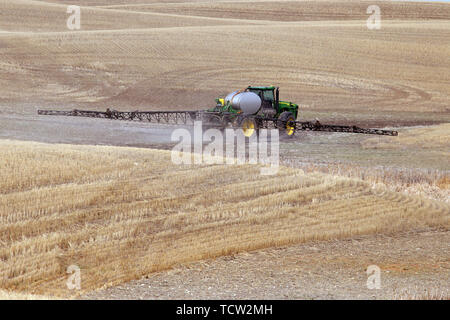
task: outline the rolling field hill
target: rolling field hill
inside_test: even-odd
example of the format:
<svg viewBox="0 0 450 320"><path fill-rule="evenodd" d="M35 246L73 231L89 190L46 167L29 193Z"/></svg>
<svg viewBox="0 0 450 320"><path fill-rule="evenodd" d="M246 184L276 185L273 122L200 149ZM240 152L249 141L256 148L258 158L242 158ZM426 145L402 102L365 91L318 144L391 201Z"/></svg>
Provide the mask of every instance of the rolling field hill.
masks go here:
<svg viewBox="0 0 450 320"><path fill-rule="evenodd" d="M302 109L315 111L330 110L338 111L349 110L368 112L392 125L408 119L408 112L421 114L434 113L433 120L417 118L415 123L448 121L450 58L448 42L450 38L449 23L450 11L445 4L426 4L425 13L417 11L418 4L377 2L385 14L381 30L367 30L366 2L322 2L288 1L250 2L177 3L131 2L114 2L105 7L95 7L93 2L80 2L92 6L82 7L81 30L72 32L66 28L66 1L45 1L12 0L0 3L0 58L1 81L0 102L12 112L33 114L37 106L80 107L98 109L112 106L117 109L198 109L212 106L215 97L251 83L280 85L282 98L300 103ZM386 111L406 111L406 117L389 118ZM208 12L223 12L219 17ZM212 10L201 11L206 6Z"/></svg>
<svg viewBox="0 0 450 320"><path fill-rule="evenodd" d="M0 0L0 299L71 297L118 285L128 286L129 281L155 275L163 289L165 278L179 283L167 270L193 264L212 263L206 274L220 280L228 298L241 291L241 297L261 298L270 291L277 298L296 297L296 293L266 287L230 288L240 276L255 274L255 264L265 279L288 286L292 279L287 270L307 271L314 286L317 274L327 283L318 298L339 285L337 270L347 270L349 279L373 262L398 275L401 283L412 286L435 285L448 291L450 204L449 128L450 116L450 4L392 1L190 0L81 0L81 30L67 30L67 8L73 1ZM170 159L170 151L149 148L169 149L171 128L143 123L97 119L37 116L37 109L196 110L215 106L215 98L249 85L280 85L280 99L300 104L298 119L367 127L394 128L400 132L399 137L378 137L339 133L301 133L279 145L282 166L276 176L262 176L258 165L215 165L175 166ZM80 266L83 290L74 292L66 288L68 265ZM381 30L369 30L366 24L370 4L381 8ZM226 258L239 255L234 267L244 265L248 252L257 255L242 272L228 267ZM359 297L352 282L338 297ZM189 297L182 283L170 298ZM324 272L315 268L322 263L329 268ZM207 292L202 284L192 292ZM133 289L127 296L134 297L141 291ZM272 278L274 268L282 273ZM185 269L182 274L197 276ZM360 249L367 244L373 251Z"/></svg>
<svg viewBox="0 0 450 320"><path fill-rule="evenodd" d="M165 3L158 1L153 2L149 1L144 4L135 3L129 4L118 4L101 6L102 8L128 10L138 12L150 12L173 13L186 15L225 18L236 18L254 20L265 20L283 22L303 21L363 20L367 19L366 9L373 4L382 5L384 18L388 20L405 20L410 19L415 20L446 19L450 18L450 8L437 4L410 3L405 6L405 2L385 1L272 1L246 1L213 1L209 2L193 1L185 1Z"/></svg>
<svg viewBox="0 0 450 320"><path fill-rule="evenodd" d="M131 280L184 263L247 251L317 240L332 240L372 234L390 234L433 227L448 231L450 208L448 204L419 197L405 196L359 180L321 174L305 174L301 169L281 168L276 176L262 176L257 165L225 165L177 166L172 164L169 151L160 151L128 148L41 144L3 140L0 144L1 155L0 192L0 287L9 291L67 297L73 294L65 285L67 278L66 267L76 264L82 271L82 293Z"/></svg>

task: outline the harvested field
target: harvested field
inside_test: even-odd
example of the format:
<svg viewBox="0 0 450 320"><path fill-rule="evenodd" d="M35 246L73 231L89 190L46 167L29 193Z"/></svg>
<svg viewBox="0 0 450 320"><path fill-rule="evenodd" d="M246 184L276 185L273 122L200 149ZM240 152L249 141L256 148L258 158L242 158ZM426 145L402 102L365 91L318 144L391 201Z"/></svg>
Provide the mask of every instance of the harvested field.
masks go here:
<svg viewBox="0 0 450 320"><path fill-rule="evenodd" d="M156 284L181 283L169 270L206 261L214 266L205 273L181 272L184 278L211 280L215 271L224 274L221 297L263 298L373 298L369 293L352 289L355 274L372 262L399 277L387 282L387 286L405 285L403 294L388 287L374 298L420 298L449 297L446 292L424 292L413 289L448 283L448 245L450 206L449 126L450 120L450 9L449 4L393 1L191 0L81 0L81 30L70 31L66 26L68 0L0 0L0 299L41 299L80 296L89 298L118 296L114 288L97 295L92 290L112 287L155 274ZM215 106L215 98L249 85L280 85L282 99L300 104L298 120L399 130L399 137L370 137L352 134L302 133L280 144L280 162L284 165L276 176L260 176L260 167L215 165L177 166L170 161L170 152L143 148L171 149L170 134L173 128L134 122L37 116L36 109L198 110ZM256 255L241 272L251 275L261 271L268 283L256 282L254 287L233 288L239 269L230 268L226 261L235 254L246 255ZM320 284L301 294L268 284L288 284L293 278L285 272L299 269L310 274L303 280ZM74 264L81 268L82 291L67 290L67 267ZM366 26L368 5L381 7L381 30L369 30ZM313 242L320 250L299 266L296 260ZM155 298L153 291L131 288L123 296ZM169 298L186 298L186 283L164 294ZM369 254L357 246L345 245L361 237L375 251ZM345 290L339 290L335 266L346 273ZM396 248L385 248L385 239L391 239ZM322 271L315 268L319 261L328 264ZM206 287L193 285L193 292L201 292ZM271 276L275 264L282 275Z"/></svg>
<svg viewBox="0 0 450 320"><path fill-rule="evenodd" d="M419 197L410 197L387 191L359 180L319 174L304 174L302 170L282 168L276 176L261 176L258 165L174 166L170 159L170 152L127 148L57 145L9 141L0 141L2 168L0 190L1 247L0 256L1 288L18 292L68 297L72 294L65 285L67 266L78 265L82 271L82 292L118 284L183 263L246 251L316 240L342 239L359 235L380 233L391 234L402 231L433 227L448 229L450 208L448 204Z"/></svg>
<svg viewBox="0 0 450 320"><path fill-rule="evenodd" d="M369 138L362 143L363 148L382 149L390 149L418 147L422 149L429 149L440 150L442 157L450 157L450 123L442 124L441 125L416 128L405 130L404 134L395 139L388 139L382 140L378 138Z"/></svg>
<svg viewBox="0 0 450 320"><path fill-rule="evenodd" d="M283 299L305 299L309 300L330 299L450 299L449 250L450 232L435 230L422 230L389 235L381 234L377 235L357 236L350 239L323 241L315 241L283 247L266 249L181 265L169 270L155 273L144 278L104 290L89 293L80 297L86 299ZM366 285L367 279L367 267L374 264L381 268L381 288L377 290L369 290ZM180 286L188 290L179 290ZM254 266L258 266L257 273Z"/></svg>
<svg viewBox="0 0 450 320"><path fill-rule="evenodd" d="M181 15L177 15L146 12L128 12L120 10L109 10L98 8L83 7L82 11L83 15L83 24L82 28L84 31L93 30L101 30L106 33L109 30L161 28L168 27L201 26L216 25L241 24L248 24L245 21L196 17L185 17ZM16 0L4 1L0 3L0 12L1 30L6 32L35 34L37 32L68 32L66 21L70 14L66 12L69 4L63 4L49 3L42 1Z"/></svg>
<svg viewBox="0 0 450 320"><path fill-rule="evenodd" d="M42 1L14 0L0 3L0 31L0 69L0 102L4 111L33 115L37 107L104 109L109 106L120 110L195 109L211 107L216 97L252 83L280 85L282 98L299 103L302 110L336 112L361 111L368 112L372 123L383 122L393 126L403 123L418 124L448 121L450 70L448 5L436 3L425 6L425 13L417 11L419 4L389 3L381 2L380 7L389 6L383 11L394 16L385 19L381 30L367 30L364 2L317 2L302 1L242 2L234 3L224 2L144 5L139 1L125 3L134 10L124 10L120 1L107 4L120 6L110 8L82 7L83 16L80 31L68 31L66 25L65 2L49 3ZM195 15L181 11L176 14L151 11L152 6L171 8L181 6L194 9L200 7L232 7L253 6L269 11L281 8L277 15L270 15L272 20L248 19L243 9L243 16L212 17ZM326 17L332 8L341 9L340 17ZM401 119L390 117L388 113L406 111ZM287 23L284 15L296 14L300 16ZM303 19L301 15L311 11L311 19ZM55 18L43 20L48 15ZM89 6L94 2L84 1Z"/></svg>
<svg viewBox="0 0 450 320"><path fill-rule="evenodd" d="M437 3L430 3L425 6L421 3L411 3L407 5L401 2L385 1L231 1L197 2L179 1L181 2L165 3L160 2L143 4L106 5L101 7L139 12L155 12L179 14L194 16L202 16L222 18L235 18L253 20L265 20L286 22L297 21L315 21L326 20L330 21L349 20L363 20L367 18L366 10L371 5L378 5L382 11L385 19L390 20L409 20L450 19L450 8Z"/></svg>

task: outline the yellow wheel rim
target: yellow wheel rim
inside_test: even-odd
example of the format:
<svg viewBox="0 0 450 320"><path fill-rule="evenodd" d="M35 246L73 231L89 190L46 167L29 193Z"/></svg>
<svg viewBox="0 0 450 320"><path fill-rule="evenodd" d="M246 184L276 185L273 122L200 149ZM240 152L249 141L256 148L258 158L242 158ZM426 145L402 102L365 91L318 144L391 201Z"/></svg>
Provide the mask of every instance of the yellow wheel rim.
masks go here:
<svg viewBox="0 0 450 320"><path fill-rule="evenodd" d="M252 136L255 130L255 124L252 120L248 119L245 119L242 124L242 128L244 136L248 137Z"/></svg>
<svg viewBox="0 0 450 320"><path fill-rule="evenodd" d="M286 127L285 130L286 134L290 136L294 134L295 128L293 125L290 124L295 120L292 117L291 118L290 117L286 123Z"/></svg>

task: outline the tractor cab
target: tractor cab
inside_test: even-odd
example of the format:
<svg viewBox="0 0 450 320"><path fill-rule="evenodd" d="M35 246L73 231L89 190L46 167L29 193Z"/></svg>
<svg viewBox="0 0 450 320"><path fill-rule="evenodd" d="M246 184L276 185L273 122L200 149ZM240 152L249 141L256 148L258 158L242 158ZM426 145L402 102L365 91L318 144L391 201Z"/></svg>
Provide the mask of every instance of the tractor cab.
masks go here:
<svg viewBox="0 0 450 320"><path fill-rule="evenodd" d="M262 101L260 113L265 116L278 117L281 113L286 112L291 112L295 119L296 117L297 119L298 105L290 102L280 101L279 98L279 87L271 86L249 86L246 90L254 93L258 95Z"/></svg>
<svg viewBox="0 0 450 320"><path fill-rule="evenodd" d="M279 88L274 86L266 87L256 87L250 86L245 90L252 92L256 94L260 97L261 101L261 107L260 114L267 116L276 116L278 108L279 92Z"/></svg>

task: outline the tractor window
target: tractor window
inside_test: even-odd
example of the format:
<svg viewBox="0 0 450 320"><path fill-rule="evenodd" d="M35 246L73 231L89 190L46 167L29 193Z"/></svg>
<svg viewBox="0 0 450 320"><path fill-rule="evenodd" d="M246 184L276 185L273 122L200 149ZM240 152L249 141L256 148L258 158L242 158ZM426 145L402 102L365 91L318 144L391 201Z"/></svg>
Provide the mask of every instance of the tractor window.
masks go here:
<svg viewBox="0 0 450 320"><path fill-rule="evenodd" d="M254 89L250 90L250 91L258 95L261 99L262 100L264 100L263 92L261 90Z"/></svg>
<svg viewBox="0 0 450 320"><path fill-rule="evenodd" d="M274 95L272 90L267 90L263 91L264 96L264 100L266 101L270 101L273 102L274 100Z"/></svg>

